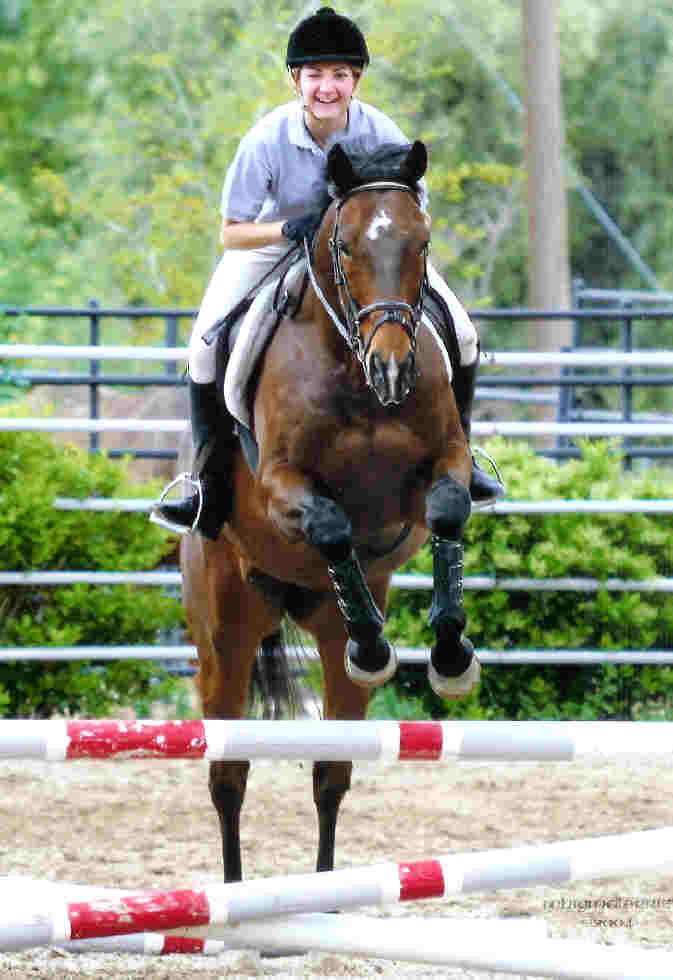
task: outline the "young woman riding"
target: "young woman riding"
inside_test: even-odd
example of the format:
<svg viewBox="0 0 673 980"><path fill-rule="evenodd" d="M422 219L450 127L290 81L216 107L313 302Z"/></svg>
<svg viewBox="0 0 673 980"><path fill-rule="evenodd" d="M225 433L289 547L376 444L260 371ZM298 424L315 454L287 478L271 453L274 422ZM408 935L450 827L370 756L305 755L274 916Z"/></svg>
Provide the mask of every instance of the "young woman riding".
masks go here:
<svg viewBox="0 0 673 980"><path fill-rule="evenodd" d="M370 59L365 38L354 22L325 6L299 23L289 38L286 59L298 100L280 106L257 123L243 138L224 181L220 241L225 251L208 287L194 325L189 348L189 382L192 434L196 454L194 469L202 488L177 502L163 502L154 509L158 520L185 531L197 530L214 539L232 511L231 461L236 443L233 418L227 416L216 394L216 344L204 342L204 334L227 314L276 265L278 276L297 255L292 243L302 244L305 236L310 241L317 230L328 200L325 172L328 149L335 141L357 142L360 149L373 152L385 143L407 144L403 132L382 112L353 98L360 78ZM478 361L478 336L468 314L429 262L428 282L446 303L455 327L462 361L451 382L463 427L468 440ZM502 497L505 489L474 462L470 490L473 500L481 502ZM423 209L428 195L422 183Z"/></svg>

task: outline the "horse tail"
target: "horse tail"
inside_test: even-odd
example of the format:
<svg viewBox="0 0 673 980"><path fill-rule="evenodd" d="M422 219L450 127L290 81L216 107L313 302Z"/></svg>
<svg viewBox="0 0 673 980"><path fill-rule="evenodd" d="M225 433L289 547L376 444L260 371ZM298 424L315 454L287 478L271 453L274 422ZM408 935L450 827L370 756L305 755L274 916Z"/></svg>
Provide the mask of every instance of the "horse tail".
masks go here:
<svg viewBox="0 0 673 980"><path fill-rule="evenodd" d="M253 669L251 693L253 706L261 700L261 714L264 719L274 719L301 716L304 712L303 696L296 680L296 672L291 665L283 632L279 630L266 636L262 641Z"/></svg>

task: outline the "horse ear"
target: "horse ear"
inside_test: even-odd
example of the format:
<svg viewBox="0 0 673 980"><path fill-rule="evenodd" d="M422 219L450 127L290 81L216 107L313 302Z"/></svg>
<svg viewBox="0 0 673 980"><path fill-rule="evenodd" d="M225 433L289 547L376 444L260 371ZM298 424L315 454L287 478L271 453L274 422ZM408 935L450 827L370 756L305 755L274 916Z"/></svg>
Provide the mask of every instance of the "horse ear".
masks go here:
<svg viewBox="0 0 673 980"><path fill-rule="evenodd" d="M411 182L415 183L423 177L427 169L428 159L427 150L425 144L419 140L416 140L411 147L404 163L404 169Z"/></svg>
<svg viewBox="0 0 673 980"><path fill-rule="evenodd" d="M329 151L327 161L327 169L328 181L332 182L340 193L345 193L355 185L357 181L357 176L352 164L348 156L340 144L336 143Z"/></svg>

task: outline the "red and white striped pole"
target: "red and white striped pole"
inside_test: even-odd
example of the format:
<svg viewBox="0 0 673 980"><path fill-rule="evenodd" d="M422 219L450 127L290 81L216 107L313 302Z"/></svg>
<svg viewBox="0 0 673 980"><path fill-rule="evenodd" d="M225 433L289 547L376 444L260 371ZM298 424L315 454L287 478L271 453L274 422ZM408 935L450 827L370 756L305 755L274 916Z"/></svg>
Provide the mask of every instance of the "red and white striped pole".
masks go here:
<svg viewBox="0 0 673 980"><path fill-rule="evenodd" d="M231 947L221 940L204 938L193 936L165 935L149 932L128 935L119 935L62 943L58 947L73 953L110 953L136 955L170 955L181 954L215 956L227 951Z"/></svg>
<svg viewBox="0 0 673 980"><path fill-rule="evenodd" d="M267 919L228 926L195 927L193 933L218 936L215 940L192 937L162 936L152 933L116 936L59 944L72 952L161 953L201 952L213 955L228 949L252 948L286 953L298 949L487 970L499 973L530 974L562 980L669 980L673 974L673 955L667 950L642 949L635 946L603 946L595 943L548 939L546 922L539 920L438 919L433 917L374 918L370 916L307 914L281 919ZM111 896L118 894L111 890L105 893Z"/></svg>
<svg viewBox="0 0 673 980"><path fill-rule="evenodd" d="M453 962L456 944L481 948L485 945L529 946L547 938L547 924L541 919L464 919L406 917L402 920L347 914L337 917L323 913L290 916L285 919L267 919L228 926L211 926L194 929L195 934L219 937L215 939L147 933L77 941L60 945L71 952L90 952L145 953L156 954L202 952L211 955L231 949L253 948L287 954L299 950L319 950L394 958L420 962ZM211 944L205 948L190 948L189 943Z"/></svg>
<svg viewBox="0 0 673 980"><path fill-rule="evenodd" d="M46 760L158 758L221 760L274 759L329 761L364 760L413 761L481 760L569 760L590 755L673 754L673 722L475 722L317 721L255 721L223 720L185 721L120 721L104 720L64 721L0 720L0 759L41 759Z"/></svg>
<svg viewBox="0 0 673 980"><path fill-rule="evenodd" d="M20 902L10 880L3 899L0 879L0 907L7 910L0 922L0 951L73 940L147 931L163 931L307 913L445 897L457 894L545 884L559 885L575 880L649 872L663 872L673 870L673 827L657 830L518 848L454 855L423 861L382 864L361 868L212 885L199 890L187 889L107 896L85 901L69 901L49 893L42 901Z"/></svg>

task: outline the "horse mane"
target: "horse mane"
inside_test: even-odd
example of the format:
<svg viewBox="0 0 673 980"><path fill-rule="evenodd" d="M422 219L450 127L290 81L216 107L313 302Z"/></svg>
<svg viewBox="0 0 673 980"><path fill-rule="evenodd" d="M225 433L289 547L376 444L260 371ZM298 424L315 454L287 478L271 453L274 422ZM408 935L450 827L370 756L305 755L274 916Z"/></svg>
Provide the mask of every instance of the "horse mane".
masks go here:
<svg viewBox="0 0 673 980"><path fill-rule="evenodd" d="M335 143L329 151L327 163L327 179L332 196L343 197L354 189L367 183L381 181L391 181L404 184L419 196L420 192L419 182L427 167L427 152L424 144L418 140L412 144L386 143L374 151L369 151L359 142L354 141L347 143Z"/></svg>

